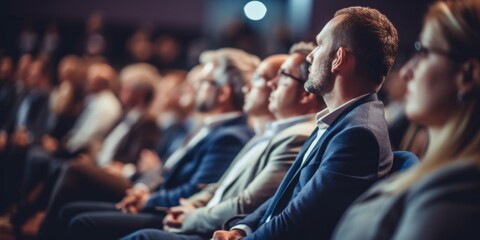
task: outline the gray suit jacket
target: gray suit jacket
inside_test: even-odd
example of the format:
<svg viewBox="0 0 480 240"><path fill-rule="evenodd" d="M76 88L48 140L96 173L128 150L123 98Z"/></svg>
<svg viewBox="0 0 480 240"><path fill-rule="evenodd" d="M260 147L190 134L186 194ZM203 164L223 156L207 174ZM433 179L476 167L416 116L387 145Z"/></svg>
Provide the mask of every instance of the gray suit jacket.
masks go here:
<svg viewBox="0 0 480 240"><path fill-rule="evenodd" d="M256 153L247 167L227 188L222 196L221 202L217 206L199 208L188 214L184 220L181 231L185 232L206 233L219 229L226 220L239 214L247 214L253 212L255 209L272 196L301 149L304 143L316 126L315 121L312 119L308 121L299 123L285 129L276 134L269 142L266 148ZM210 185L198 194L191 197L191 201L198 206L205 205L212 197L218 185ZM238 161L245 152L242 151L235 161ZM229 171L234 171L237 169L229 169ZM221 180L229 173L226 173Z"/></svg>
<svg viewBox="0 0 480 240"><path fill-rule="evenodd" d="M376 186L358 198L342 218L335 231L333 239L347 240L352 239L378 239L420 239L424 240L443 239L480 239L479 223L480 215L480 166L465 161L446 165L425 176L405 191L399 194L388 193L384 189L390 180Z"/></svg>

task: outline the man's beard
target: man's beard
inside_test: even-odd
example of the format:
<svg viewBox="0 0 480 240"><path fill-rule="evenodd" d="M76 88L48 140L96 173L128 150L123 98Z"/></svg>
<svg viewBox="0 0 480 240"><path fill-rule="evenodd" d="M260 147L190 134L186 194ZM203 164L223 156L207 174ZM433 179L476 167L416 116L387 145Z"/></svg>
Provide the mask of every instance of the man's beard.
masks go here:
<svg viewBox="0 0 480 240"><path fill-rule="evenodd" d="M321 63L319 67L317 72L310 72L308 79L304 85L305 90L310 93L314 94L317 98L322 99L324 95L332 90L333 86L333 74L330 70L331 64L334 58L334 54L323 61Z"/></svg>

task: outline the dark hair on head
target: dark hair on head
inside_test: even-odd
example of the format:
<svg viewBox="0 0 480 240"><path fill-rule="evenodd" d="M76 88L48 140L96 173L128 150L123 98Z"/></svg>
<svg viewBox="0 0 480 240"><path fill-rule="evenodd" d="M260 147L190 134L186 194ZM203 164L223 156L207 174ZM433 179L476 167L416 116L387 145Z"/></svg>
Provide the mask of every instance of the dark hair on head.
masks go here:
<svg viewBox="0 0 480 240"><path fill-rule="evenodd" d="M309 73L308 69L310 64L306 61L306 57L315 49L316 45L312 42L302 42L304 41L293 44L289 51L289 54L300 54L305 56L305 58L303 62L300 66L300 70L301 76L299 76L303 79L307 79L309 74Z"/></svg>
<svg viewBox="0 0 480 240"><path fill-rule="evenodd" d="M356 69L357 73L370 78L379 84L382 83L385 77L388 73L393 65L398 47L398 35L396 29L386 16L382 14L377 10L365 7L349 7L337 11L334 16L346 16L333 30L333 35L336 43L335 50L340 47L344 47L354 55L356 59Z"/></svg>

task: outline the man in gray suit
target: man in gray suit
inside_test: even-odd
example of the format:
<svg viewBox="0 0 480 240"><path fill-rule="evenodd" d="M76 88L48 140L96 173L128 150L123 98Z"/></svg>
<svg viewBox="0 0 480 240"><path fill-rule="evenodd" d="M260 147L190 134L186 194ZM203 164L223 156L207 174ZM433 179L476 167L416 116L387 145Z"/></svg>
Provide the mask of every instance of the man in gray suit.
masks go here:
<svg viewBox="0 0 480 240"><path fill-rule="evenodd" d="M252 86L246 94L246 101L245 106L249 106L250 95L254 95L259 106L268 104L268 111L274 115L276 120L267 126L264 134L259 134L246 145L217 184L209 184L204 190L188 199L180 200L181 205L170 209L169 213L164 220L164 231L146 230L143 234L161 239L206 239L228 219L237 215L250 213L272 196L287 171L304 143L315 127L314 117L312 114L324 107L323 102L321 102L312 94L305 92L303 84L308 75L306 57L313 48L311 44L300 43L293 46L289 55L271 78L267 77L268 69L273 70L272 59L277 59L278 55L265 59L259 67L252 82ZM258 93L272 91L269 98L257 99L266 95ZM170 232L181 233L184 235L173 234Z"/></svg>

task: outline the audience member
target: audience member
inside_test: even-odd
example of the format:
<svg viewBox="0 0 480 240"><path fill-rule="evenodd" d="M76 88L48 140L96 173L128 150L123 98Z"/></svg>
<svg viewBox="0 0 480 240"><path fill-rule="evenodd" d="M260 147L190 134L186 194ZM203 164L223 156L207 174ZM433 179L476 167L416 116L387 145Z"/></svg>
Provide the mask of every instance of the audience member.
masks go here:
<svg viewBox="0 0 480 240"><path fill-rule="evenodd" d="M48 63L41 60L35 60L29 65L27 74L23 84L23 93L19 99L18 103L12 110L11 114L4 127L0 132L0 137L4 137L4 147L0 146L0 155L2 155L0 162L0 168L5 169L5 173L2 177L3 187L0 194L4 200L2 208L9 208L12 203L18 202L20 195L20 188L22 177L22 171L24 167L27 149L30 144L39 140L46 130L45 124L48 114L48 96L51 77L51 70Z"/></svg>
<svg viewBox="0 0 480 240"><path fill-rule="evenodd" d="M311 64L309 77L305 85L306 90L324 99L327 108L316 115L318 127L307 141L273 197L254 212L241 220L235 219L226 224L230 231L216 231L213 239L301 239L329 239L338 220L351 202L377 180L387 175L392 165L393 155L390 148L387 126L384 116L383 105L377 98L376 94L393 63L398 41L396 30L386 17L376 10L362 7L350 7L338 11L317 36L316 40L318 45L306 58Z"/></svg>
<svg viewBox="0 0 480 240"><path fill-rule="evenodd" d="M102 63L98 63L90 66L87 71L86 84L85 84L87 96L85 100L85 107L72 129L65 144L65 150L70 154L85 150L91 154L97 151L105 135L111 128L120 116L121 112L121 105L111 89L115 84L117 76L115 70L109 65Z"/></svg>
<svg viewBox="0 0 480 240"><path fill-rule="evenodd" d="M12 106L13 108L16 93L15 89L14 72L14 67L12 58L8 57L2 57L0 60L0 127L3 126L10 113ZM4 144L0 144L0 146Z"/></svg>
<svg viewBox="0 0 480 240"><path fill-rule="evenodd" d="M250 78L259 61L257 57L236 49L222 49L210 52L201 60L205 66L202 72L202 80L197 90L196 101L196 110L206 113L203 127L190 139L186 145L179 149L166 160L162 174L163 178L161 183L157 177L153 182L148 179L140 179L144 187L134 187L118 206L122 210L130 213L123 213L116 209L114 204L89 203L78 204L69 215L76 215L70 223L68 230L67 238L71 239L80 238L115 238L145 227L161 226L164 214L156 212L156 207L168 207L178 205L179 199L189 197L202 189L208 183L216 182L226 170L235 156L252 135L246 124L246 118L241 112L243 104L243 94L241 90L246 80ZM149 191L154 186L159 186L158 190L150 195Z"/></svg>
<svg viewBox="0 0 480 240"><path fill-rule="evenodd" d="M256 146L250 148L254 153L244 152L238 155L237 159L217 185L208 186L204 191L188 200L181 201L182 207L172 208L164 221L166 225L165 230L171 232L180 232L184 235L175 235L163 231L144 230L126 238L134 238L139 235L147 235L151 238L168 239L209 239L215 229L221 228L223 222L239 214L249 214L272 196L300 150L303 144L315 127L313 113L324 107L323 102L319 103L315 95L305 92L303 85L308 76L306 57L310 51L314 48L313 44L309 45L300 43L293 46L286 61L274 71L272 67L266 69L267 64L280 57L274 56L265 59L257 70L258 78L253 80L251 92L247 92L245 106L249 107L252 115L271 112L277 120L271 123L263 134L251 140L250 144ZM268 111L263 107L269 98ZM273 90L270 95L266 89L267 85ZM271 76L271 80L261 76ZM265 143L257 142L263 138Z"/></svg>
<svg viewBox="0 0 480 240"><path fill-rule="evenodd" d="M58 73L61 84L52 90L49 97L49 115L45 124L46 128L45 134L27 149L27 161L23 173L23 179L21 189L21 199L17 206L25 206L27 200L33 202L37 198L36 194L40 192L40 187L39 183L47 177L48 173L48 169L52 155L58 148L64 137L73 126L83 107L83 93L81 83L83 80L85 69L83 63L78 57L72 56L68 56L60 61Z"/></svg>
<svg viewBox="0 0 480 240"><path fill-rule="evenodd" d="M47 123L48 127L48 135L44 135L41 140L43 147L50 152L54 152L58 149L59 141L62 141L65 136L71 128L72 128L83 109L83 103L85 96L83 86L83 82L85 78L86 67L84 62L79 57L72 55L68 55L59 62L58 73L59 85L52 90L49 100L49 107L50 115Z"/></svg>
<svg viewBox="0 0 480 240"><path fill-rule="evenodd" d="M149 114L148 107L154 97L154 87L150 79L142 77L142 75L131 75L131 77L122 82L120 96L124 113L121 119L106 137L100 150L94 160L82 161L72 161L64 164L62 171L57 179L46 210L46 215L39 233L39 238L50 239L43 234L56 226L51 221L55 219L60 208L68 202L83 200L94 200L117 201L121 200L126 189L131 187L131 180L137 173L137 161L142 149L152 149L159 137L159 130L154 117Z"/></svg>
<svg viewBox="0 0 480 240"><path fill-rule="evenodd" d="M480 118L479 92L480 80L480 31L480 1L466 1L441 1L432 5L425 18L419 41L415 43L417 53L403 68L403 77L407 82L406 113L412 121L426 125L431 136L431 143L423 160L420 165L403 174L391 178L379 184L360 197L343 217L335 232L334 239L480 239L478 228L480 192L480 137L478 125Z"/></svg>

